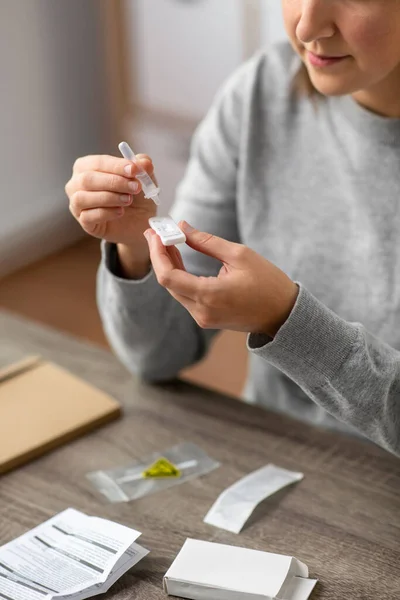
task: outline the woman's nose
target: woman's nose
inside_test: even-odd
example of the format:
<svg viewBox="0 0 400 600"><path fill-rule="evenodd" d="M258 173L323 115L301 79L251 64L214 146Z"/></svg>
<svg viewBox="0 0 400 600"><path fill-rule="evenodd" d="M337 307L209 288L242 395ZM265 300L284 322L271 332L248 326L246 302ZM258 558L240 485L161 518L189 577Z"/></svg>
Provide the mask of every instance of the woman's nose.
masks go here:
<svg viewBox="0 0 400 600"><path fill-rule="evenodd" d="M320 40L320 39L333 37L336 31L336 27L333 19L332 0L302 0L301 15L296 30L296 35L299 41L304 44Z"/></svg>

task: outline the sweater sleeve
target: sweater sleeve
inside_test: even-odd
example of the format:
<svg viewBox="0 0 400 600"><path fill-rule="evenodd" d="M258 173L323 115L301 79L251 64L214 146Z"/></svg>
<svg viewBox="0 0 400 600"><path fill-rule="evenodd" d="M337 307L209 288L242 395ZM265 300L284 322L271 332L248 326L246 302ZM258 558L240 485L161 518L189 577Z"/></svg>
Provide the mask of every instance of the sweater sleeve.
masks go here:
<svg viewBox="0 0 400 600"><path fill-rule="evenodd" d="M130 371L150 381L160 381L174 378L180 370L200 360L205 354L216 331L201 329L188 312L159 285L152 271L141 281L129 281L118 276L116 246L102 242L102 258L97 277L97 302L104 329L113 350ZM191 155L185 176L179 187L171 215L176 221L184 219L194 226L232 241L238 241L236 210L236 184L241 128L242 106L253 68L250 62L242 66L228 81L218 94L207 116L197 129L192 142ZM200 276L212 276L217 274L221 265L216 260L193 251L187 246L179 246L187 271Z"/></svg>
<svg viewBox="0 0 400 600"><path fill-rule="evenodd" d="M248 349L279 369L301 387L306 394L333 416L355 427L370 439L393 453L400 455L400 353L375 337L360 324L347 322L330 310L299 284L300 291L291 315L273 340L263 335L250 334L248 338Z"/></svg>

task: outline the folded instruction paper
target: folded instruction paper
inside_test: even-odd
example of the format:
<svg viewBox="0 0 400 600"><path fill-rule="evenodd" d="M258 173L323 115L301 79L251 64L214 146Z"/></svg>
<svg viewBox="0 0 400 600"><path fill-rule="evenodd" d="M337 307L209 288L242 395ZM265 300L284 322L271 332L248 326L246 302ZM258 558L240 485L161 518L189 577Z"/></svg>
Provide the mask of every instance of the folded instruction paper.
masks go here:
<svg viewBox="0 0 400 600"><path fill-rule="evenodd" d="M116 523L96 517L91 517L71 508L66 510L0 548L0 597L12 600L47 600L56 599L80 600L106 592L116 580L148 554L147 550L138 545L135 541L141 534L137 531Z"/></svg>
<svg viewBox="0 0 400 600"><path fill-rule="evenodd" d="M283 600L307 600L318 580L308 578L308 567L294 557L191 539L187 539L178 555L164 577L164 588L168 595L179 596L193 600Z"/></svg>
<svg viewBox="0 0 400 600"><path fill-rule="evenodd" d="M269 464L241 479L221 493L218 498L205 517L203 522L220 528L238 534L241 530L259 503L288 485L292 484L299 481L304 477L303 473L295 472L278 467L272 464Z"/></svg>

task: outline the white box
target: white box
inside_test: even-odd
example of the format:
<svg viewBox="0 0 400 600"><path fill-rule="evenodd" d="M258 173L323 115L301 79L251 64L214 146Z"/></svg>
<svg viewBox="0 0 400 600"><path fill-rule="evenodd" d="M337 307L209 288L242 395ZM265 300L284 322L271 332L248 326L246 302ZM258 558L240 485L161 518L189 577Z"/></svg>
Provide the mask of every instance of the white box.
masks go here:
<svg viewBox="0 0 400 600"><path fill-rule="evenodd" d="M177 557L164 577L164 588L168 595L178 596L194 600L307 600L318 580L308 579L308 567L293 557L191 539L187 539Z"/></svg>

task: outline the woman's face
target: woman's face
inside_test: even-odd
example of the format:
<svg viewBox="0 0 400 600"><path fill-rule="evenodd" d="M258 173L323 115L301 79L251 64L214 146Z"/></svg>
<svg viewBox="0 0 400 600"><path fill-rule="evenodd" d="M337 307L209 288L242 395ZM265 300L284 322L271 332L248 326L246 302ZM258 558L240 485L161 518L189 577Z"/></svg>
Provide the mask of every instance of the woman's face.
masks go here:
<svg viewBox="0 0 400 600"><path fill-rule="evenodd" d="M384 87L386 95L400 91L400 0L282 0L285 25L292 44L305 63L314 87L323 95L339 95L350 94L362 90L375 90Z"/></svg>

